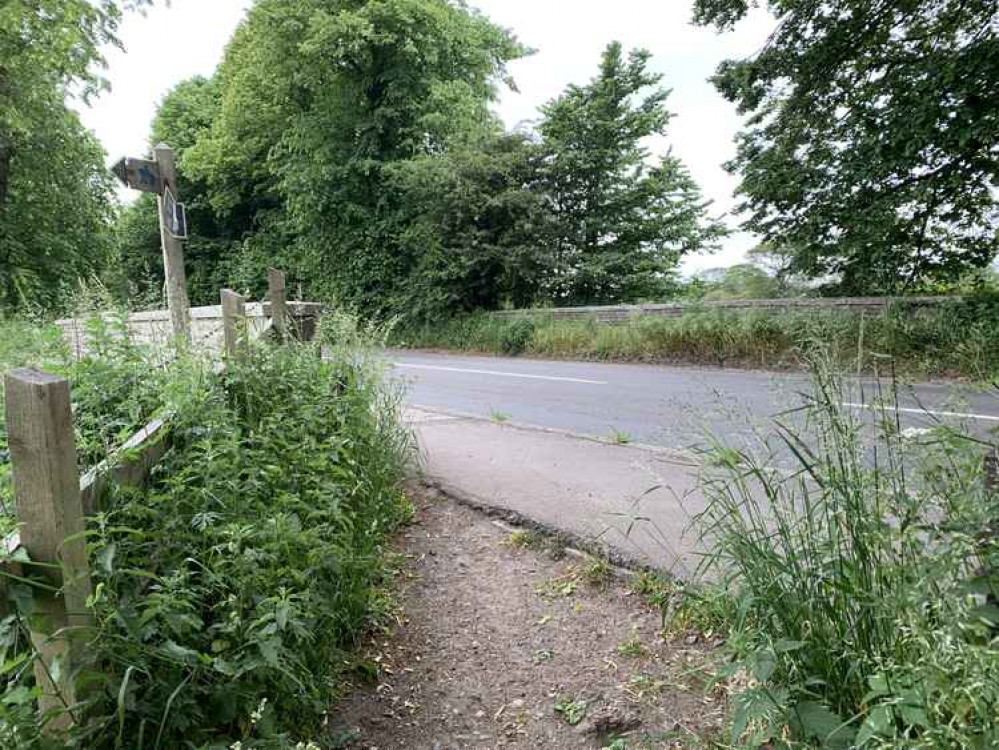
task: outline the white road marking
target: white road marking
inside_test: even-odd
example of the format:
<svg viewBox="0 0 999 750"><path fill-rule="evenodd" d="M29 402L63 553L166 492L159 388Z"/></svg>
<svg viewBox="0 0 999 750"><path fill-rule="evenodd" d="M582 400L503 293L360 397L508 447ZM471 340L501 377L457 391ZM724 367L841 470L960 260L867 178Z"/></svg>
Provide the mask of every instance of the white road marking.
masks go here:
<svg viewBox="0 0 999 750"><path fill-rule="evenodd" d="M404 363L394 363L395 367L404 368L454 372L507 377L527 379L534 379L550 381L577 383L591 385L608 385L607 381L601 381L578 378L538 375L487 370L416 364Z"/></svg>
<svg viewBox="0 0 999 750"><path fill-rule="evenodd" d="M991 415L922 409L915 408L893 407L883 407L887 411L897 411L903 413L909 413L913 414L960 418L989 421L999 421L999 416ZM882 407L867 404L847 403L843 403L842 406L850 408L866 410L880 410Z"/></svg>

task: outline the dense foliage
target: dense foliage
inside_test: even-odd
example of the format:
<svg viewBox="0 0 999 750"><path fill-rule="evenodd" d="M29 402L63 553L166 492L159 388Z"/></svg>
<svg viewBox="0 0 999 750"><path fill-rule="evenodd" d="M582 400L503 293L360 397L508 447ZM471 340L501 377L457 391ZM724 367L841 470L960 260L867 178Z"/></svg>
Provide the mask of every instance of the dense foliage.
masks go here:
<svg viewBox="0 0 999 750"><path fill-rule="evenodd" d="M649 53L636 50L627 60L619 44L608 47L599 75L587 86L575 86L547 106L537 133L507 134L491 110L508 62L528 52L515 38L463 4L439 0L373 0L363 3L322 0L260 0L238 30L215 77L184 82L166 97L154 124L153 140L166 140L178 150L183 195L192 205L189 274L194 302L211 302L221 284L257 289L266 265L281 264L309 297L334 299L370 313L420 317L530 303L634 299L662 295L682 254L712 246L721 233L692 179L675 156L653 159L644 141L665 131L669 118L659 76L648 72ZM153 219L147 200L126 211L119 233L123 278L118 287L142 302L156 290L160 272Z"/></svg>
<svg viewBox="0 0 999 750"><path fill-rule="evenodd" d="M85 100L105 84L99 74L101 45L114 42L123 3L106 0L6 0L0 7L0 308L8 310L29 305L50 310L64 304L77 280L105 270L112 258L111 229L113 214L111 179L104 167L104 152L67 103L70 92ZM123 5L147 4L141 0Z"/></svg>
<svg viewBox="0 0 999 750"><path fill-rule="evenodd" d="M144 490L114 488L105 500L103 512L88 523L97 631L88 635L85 703L75 708L74 746L93 748L211 747L290 748L319 736L319 720L335 696L352 661L347 651L383 604L378 592L384 534L408 512L397 486L409 441L397 425L395 395L381 383L380 368L350 342L358 340L345 320L330 338L340 344L331 361L319 361L314 346L260 347L245 364L234 362L220 375L209 364L184 359L157 371L137 350L109 336L98 347L94 358L69 367L78 426L91 435L90 425L115 426L147 411L149 393L158 394L157 409L171 409L173 446ZM24 631L27 598L22 584L11 587L20 612L0 623L3 694L0 704L0 746L50 748L37 731L34 678Z"/></svg>
<svg viewBox="0 0 999 750"><path fill-rule="evenodd" d="M994 189L999 175L999 31L994 0L772 0L767 4L780 23L762 51L747 60L723 62L714 80L720 91L750 118L730 168L740 173L748 229L777 244L796 248L795 266L810 276L838 275L846 292L902 292L925 280L952 280L968 269L988 266L999 248L999 218ZM695 21L727 29L749 12L746 0L695 0Z"/></svg>
<svg viewBox="0 0 999 750"><path fill-rule="evenodd" d="M756 450L735 449L719 442L709 454L715 467L705 472L706 509L697 526L713 544L708 566L720 592L707 597L716 612L728 613L730 665L723 670L735 693L731 742L742 747L917 750L994 748L999 741L999 540L994 525L999 506L999 493L983 480L981 440L953 428L903 429L894 407L898 394L892 382L870 385L863 401L877 404L873 429L869 419L841 406L856 397L825 363L814 370L812 403L801 421L784 414Z"/></svg>

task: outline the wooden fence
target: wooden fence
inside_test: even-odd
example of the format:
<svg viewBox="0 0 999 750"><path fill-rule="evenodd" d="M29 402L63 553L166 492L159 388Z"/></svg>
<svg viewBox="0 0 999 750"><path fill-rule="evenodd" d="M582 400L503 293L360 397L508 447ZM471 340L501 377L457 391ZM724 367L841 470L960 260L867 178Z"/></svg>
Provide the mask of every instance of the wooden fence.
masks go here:
<svg viewBox="0 0 999 750"><path fill-rule="evenodd" d="M86 641L95 624L87 602L92 590L85 536L86 517L99 513L107 484L141 486L170 448L170 415L164 415L139 430L106 460L80 477L68 380L34 369L16 369L5 374L6 421L18 530L1 540L4 558L0 563L0 617L10 613L8 581L30 583L33 598L29 629L36 654L33 671L42 690L38 705L42 715L52 716L45 729L58 733L73 723L73 709L78 703L76 676ZM244 298L229 290L221 290L225 361L246 356L252 332ZM270 271L270 320L260 329L283 339L295 334L296 322L285 299L284 274ZM302 338L311 339L314 329L301 332Z"/></svg>
<svg viewBox="0 0 999 750"><path fill-rule="evenodd" d="M559 320L591 320L603 324L623 324L641 318L673 318L694 312L719 311L759 311L773 313L787 313L803 311L858 312L881 313L893 304L914 312L919 310L937 307L958 298L957 297L915 297L895 298L873 297L833 298L797 298L754 300L720 300L685 303L663 303L632 305L567 307L547 309L543 308L497 311L490 314L499 318L551 318Z"/></svg>

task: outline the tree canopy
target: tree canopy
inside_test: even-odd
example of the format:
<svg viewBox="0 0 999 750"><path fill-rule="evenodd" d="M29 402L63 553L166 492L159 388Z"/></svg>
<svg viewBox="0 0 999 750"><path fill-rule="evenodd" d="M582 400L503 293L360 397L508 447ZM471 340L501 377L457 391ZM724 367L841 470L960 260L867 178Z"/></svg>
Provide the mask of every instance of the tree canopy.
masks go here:
<svg viewBox="0 0 999 750"><path fill-rule="evenodd" d="M678 158L670 154L654 160L645 142L654 136L665 137L671 115L665 105L670 92L660 86L663 76L648 71L650 52L636 49L626 59L621 44L612 43L605 50L598 75L586 86L571 85L564 94L543 107L539 129L546 155L545 182L556 220L554 298L572 304L609 303L659 297L668 289L669 279L681 256L689 251L713 248L724 231L719 223L708 218L700 190Z"/></svg>
<svg viewBox="0 0 999 750"><path fill-rule="evenodd" d="M76 279L101 271L110 259L110 223L114 215L110 180L105 170L103 150L66 103L72 93L85 100L106 85L101 75L100 46L116 42L115 33L124 8L147 4L137 0L125 4L108 0L6 0L0 7L0 265L0 310L29 305L59 308Z"/></svg>
<svg viewBox="0 0 999 750"><path fill-rule="evenodd" d="M769 9L780 21L763 50L752 58L723 62L714 79L720 91L749 118L730 169L739 173L747 228L776 244L796 248L795 268L812 276L840 274L842 292L901 292L927 281L955 279L969 269L990 264L999 246L995 188L999 171L999 38L995 0L769 0ZM695 0L695 22L727 29L747 14L747 0Z"/></svg>

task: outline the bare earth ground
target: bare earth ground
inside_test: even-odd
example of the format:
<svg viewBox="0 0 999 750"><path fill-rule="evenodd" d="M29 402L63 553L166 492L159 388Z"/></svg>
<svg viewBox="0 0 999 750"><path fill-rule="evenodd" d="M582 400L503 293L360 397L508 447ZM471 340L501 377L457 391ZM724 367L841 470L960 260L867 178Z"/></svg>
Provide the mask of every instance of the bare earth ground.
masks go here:
<svg viewBox="0 0 999 750"><path fill-rule="evenodd" d="M417 510L415 521L402 532L396 548L408 558L400 583L401 612L396 630L370 644L366 656L381 666L377 680L356 686L333 711L330 727L353 748L388 750L396 748L438 750L505 748L629 748L697 747L698 740L718 732L725 699L705 691L705 668L711 650L692 636L662 640L660 615L614 576L601 586L586 581L584 561L511 545L511 534L480 513L427 490L413 497Z"/></svg>

